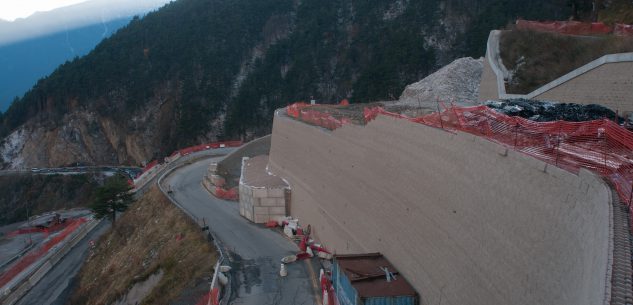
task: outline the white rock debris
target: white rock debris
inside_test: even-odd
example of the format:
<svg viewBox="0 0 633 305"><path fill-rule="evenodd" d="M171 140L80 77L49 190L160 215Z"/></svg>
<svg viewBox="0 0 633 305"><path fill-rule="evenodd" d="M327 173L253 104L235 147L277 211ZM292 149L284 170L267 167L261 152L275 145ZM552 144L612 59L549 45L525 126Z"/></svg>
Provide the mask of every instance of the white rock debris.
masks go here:
<svg viewBox="0 0 633 305"><path fill-rule="evenodd" d="M447 106L451 103L457 106L470 106L479 104L478 100L480 79L483 69L483 59L474 59L470 57L459 58L418 82L412 84L406 87L398 101L389 103L388 107L419 108L436 110L438 101L445 103Z"/></svg>

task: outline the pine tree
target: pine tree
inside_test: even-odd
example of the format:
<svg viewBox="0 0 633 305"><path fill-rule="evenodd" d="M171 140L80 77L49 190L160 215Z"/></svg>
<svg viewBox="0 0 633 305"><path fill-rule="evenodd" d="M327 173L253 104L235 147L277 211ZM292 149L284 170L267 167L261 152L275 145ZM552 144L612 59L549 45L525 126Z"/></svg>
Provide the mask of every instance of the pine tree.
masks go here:
<svg viewBox="0 0 633 305"><path fill-rule="evenodd" d="M100 219L105 217L112 221L113 225L116 223L116 213L125 211L134 200L130 191L132 188L128 183L127 179L121 175L117 175L107 180L105 184L96 190L95 198L90 207L94 213L96 218Z"/></svg>

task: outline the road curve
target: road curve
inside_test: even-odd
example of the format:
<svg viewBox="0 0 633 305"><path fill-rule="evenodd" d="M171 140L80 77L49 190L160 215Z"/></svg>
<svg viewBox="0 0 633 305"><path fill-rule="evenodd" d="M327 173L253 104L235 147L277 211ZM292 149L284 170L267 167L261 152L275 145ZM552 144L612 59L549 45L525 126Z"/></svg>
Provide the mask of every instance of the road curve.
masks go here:
<svg viewBox="0 0 633 305"><path fill-rule="evenodd" d="M252 223L241 217L236 203L215 198L206 191L200 184L210 162L222 159L215 158L195 162L176 170L163 180L163 186L171 186L173 198L200 222L203 218L228 252L232 268L231 275L231 289L230 304L260 305L305 305L316 304L313 268L306 263L300 262L288 265L288 276L284 278L279 277L280 258L297 252L297 246L277 232Z"/></svg>

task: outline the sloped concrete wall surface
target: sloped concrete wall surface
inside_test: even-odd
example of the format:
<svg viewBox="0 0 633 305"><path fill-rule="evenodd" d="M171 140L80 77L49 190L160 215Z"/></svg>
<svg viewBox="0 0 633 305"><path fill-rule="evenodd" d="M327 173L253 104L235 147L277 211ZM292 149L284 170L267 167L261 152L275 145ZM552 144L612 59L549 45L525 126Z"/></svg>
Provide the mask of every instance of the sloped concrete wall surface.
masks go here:
<svg viewBox="0 0 633 305"><path fill-rule="evenodd" d="M497 77L490 64L489 57L487 54L483 62L484 67L483 68L479 91L479 101L495 100L499 99L499 93L498 88Z"/></svg>
<svg viewBox="0 0 633 305"><path fill-rule="evenodd" d="M593 305L607 303L609 286L610 190L598 177L584 170L577 176L486 140L462 133L455 134L402 120L380 116L366 126L347 125L332 132L304 124L277 113L274 122L269 169L289 181L293 192L291 212L304 226L310 223L317 238L328 248L339 254L351 253L382 252L420 293L421 304L494 304Z"/></svg>
<svg viewBox="0 0 633 305"><path fill-rule="evenodd" d="M230 176L239 178L241 170L242 160L243 157L254 157L260 155L268 155L270 150L271 135L267 135L248 142L241 147L228 155L218 163L218 171L228 174Z"/></svg>
<svg viewBox="0 0 633 305"><path fill-rule="evenodd" d="M586 72L578 75L565 82L542 91L542 93L531 96L531 98L542 100L548 100L586 104L592 104L599 103L613 110L617 110L621 113L629 113L633 112L633 53L629 53L632 61L606 63Z"/></svg>

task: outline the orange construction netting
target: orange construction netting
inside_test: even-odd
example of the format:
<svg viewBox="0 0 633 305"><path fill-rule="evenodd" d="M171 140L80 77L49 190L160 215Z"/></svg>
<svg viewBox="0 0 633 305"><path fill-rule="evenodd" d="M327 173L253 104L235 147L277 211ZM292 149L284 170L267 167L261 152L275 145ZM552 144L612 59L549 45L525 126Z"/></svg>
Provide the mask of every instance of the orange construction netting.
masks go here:
<svg viewBox="0 0 633 305"><path fill-rule="evenodd" d="M450 107L440 113L434 113L416 118L412 118L387 111L380 107L365 108L363 113L366 124L380 115L385 115L454 132L460 131L483 137L500 144L576 174L582 167L603 176L614 186L622 202L628 205L630 211L633 192L633 133L614 122L607 119L579 122L556 121L548 122L535 122L524 118L505 115L485 106L473 107ZM323 114L316 115L317 110L310 109L310 105L302 104L294 104L287 107L288 115L302 121L332 130L341 127L346 120Z"/></svg>
<svg viewBox="0 0 633 305"><path fill-rule="evenodd" d="M238 188L236 187L228 189L224 189L226 188L220 186L216 186L215 195L217 197L221 199L234 201L238 201L239 199L239 195Z"/></svg>
<svg viewBox="0 0 633 305"><path fill-rule="evenodd" d="M70 222L61 232L47 241L39 248L30 252L10 267L7 271L0 275L0 287L4 286L16 276L34 263L48 253L49 250L64 240L82 224L88 221L84 218L80 218L75 220L69 220Z"/></svg>
<svg viewBox="0 0 633 305"><path fill-rule="evenodd" d="M522 20L520 19L516 21L516 28L524 30L530 30L544 32L551 32L569 35L603 35L612 33L617 36L633 36L633 26L625 24L616 24L613 28L601 22L595 22L591 23L587 22L571 21L553 21L545 22Z"/></svg>

